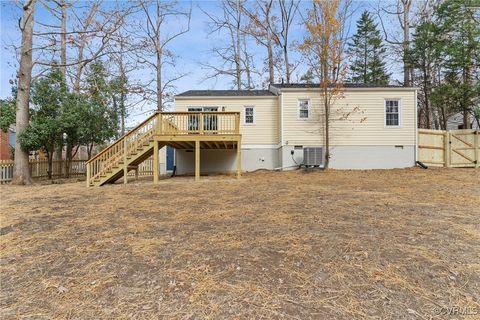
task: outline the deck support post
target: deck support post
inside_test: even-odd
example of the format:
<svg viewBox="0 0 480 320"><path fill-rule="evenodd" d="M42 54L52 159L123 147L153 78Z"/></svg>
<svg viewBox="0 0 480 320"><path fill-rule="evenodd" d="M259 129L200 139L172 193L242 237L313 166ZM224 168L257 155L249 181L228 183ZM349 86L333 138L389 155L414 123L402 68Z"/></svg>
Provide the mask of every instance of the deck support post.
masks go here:
<svg viewBox="0 0 480 320"><path fill-rule="evenodd" d="M124 184L127 184L128 167L127 158L127 140L125 136L124 139L123 143L124 155L124 159L123 178Z"/></svg>
<svg viewBox="0 0 480 320"><path fill-rule="evenodd" d="M159 148L158 141L155 140L154 142L153 159L153 168L154 184L158 184L159 178Z"/></svg>
<svg viewBox="0 0 480 320"><path fill-rule="evenodd" d="M241 139L240 137L237 141L237 155L236 159L237 171L236 175L238 179L239 178L241 177L241 143Z"/></svg>
<svg viewBox="0 0 480 320"><path fill-rule="evenodd" d="M87 187L90 187L90 173L91 175L90 170L91 170L90 167L90 163L87 162L86 165L86 179Z"/></svg>
<svg viewBox="0 0 480 320"><path fill-rule="evenodd" d="M201 141L197 140L195 142L195 181L199 181L200 179L200 142Z"/></svg>

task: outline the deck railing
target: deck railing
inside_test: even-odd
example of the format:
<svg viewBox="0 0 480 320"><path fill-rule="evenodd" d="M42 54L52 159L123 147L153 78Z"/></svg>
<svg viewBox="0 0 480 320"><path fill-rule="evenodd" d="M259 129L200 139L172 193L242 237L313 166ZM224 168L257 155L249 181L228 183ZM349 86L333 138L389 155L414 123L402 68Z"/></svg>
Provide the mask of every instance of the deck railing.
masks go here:
<svg viewBox="0 0 480 320"><path fill-rule="evenodd" d="M118 168L125 165L128 156L133 153L138 151L143 145L147 145L154 140L154 135L168 135L219 134L223 135L232 134L240 134L240 112L156 112L133 129L96 155L87 161L86 171L87 179L87 184L92 180L106 175L106 172L112 172L113 168Z"/></svg>
<svg viewBox="0 0 480 320"><path fill-rule="evenodd" d="M199 134L240 134L240 112L161 112L159 115L163 121L157 121L159 128L157 128L157 134L164 135L176 135Z"/></svg>

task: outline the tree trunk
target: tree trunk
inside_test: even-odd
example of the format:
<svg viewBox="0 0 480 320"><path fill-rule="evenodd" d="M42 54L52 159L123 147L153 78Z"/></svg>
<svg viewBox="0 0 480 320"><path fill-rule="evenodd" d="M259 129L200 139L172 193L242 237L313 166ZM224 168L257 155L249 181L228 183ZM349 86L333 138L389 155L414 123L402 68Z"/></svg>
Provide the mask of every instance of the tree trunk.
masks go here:
<svg viewBox="0 0 480 320"><path fill-rule="evenodd" d="M47 173L48 179L50 180L52 179L53 167L53 150L51 151L46 151L47 155L48 166Z"/></svg>
<svg viewBox="0 0 480 320"><path fill-rule="evenodd" d="M77 153L79 149L79 146L73 147L72 145L69 149L67 144L67 152L65 164L65 177L68 178L70 177L71 166L73 158L74 158ZM74 153L73 150L73 149L75 149Z"/></svg>
<svg viewBox="0 0 480 320"><path fill-rule="evenodd" d="M274 83L274 67L273 54L272 41L271 32L267 32L267 42L268 58L269 78L269 84Z"/></svg>
<svg viewBox="0 0 480 320"><path fill-rule="evenodd" d="M120 108L121 114L121 136L125 135L126 131L125 124L126 113L125 106L125 101L126 99L125 94L123 91L121 94Z"/></svg>
<svg viewBox="0 0 480 320"><path fill-rule="evenodd" d="M468 110L464 110L463 113L463 129L470 129L471 125L470 127L470 119L469 121L470 115Z"/></svg>
<svg viewBox="0 0 480 320"><path fill-rule="evenodd" d="M31 176L29 168L29 153L22 150L19 138L19 136L29 124L29 106L30 90L33 64L32 59L32 46L33 36L34 12L36 0L27 0L23 9L23 15L21 23L22 37L21 57L18 75L18 90L16 102L16 134L15 149L14 170L12 184L31 184Z"/></svg>
<svg viewBox="0 0 480 320"><path fill-rule="evenodd" d="M64 161L65 167L64 165L65 171L65 178L69 178L70 170L70 166L72 158L72 153L73 147L68 141L66 144L66 148L65 163Z"/></svg>
<svg viewBox="0 0 480 320"><path fill-rule="evenodd" d="M411 68L407 59L408 52L410 43L410 24L409 15L411 3L411 0L403 0L403 34L404 32L403 41L403 52L404 74L404 86L407 87L411 86Z"/></svg>
<svg viewBox="0 0 480 320"><path fill-rule="evenodd" d="M162 18L161 11L160 2L161 1L157 0L157 15L156 19L157 19L156 25L157 27L155 41L156 39L156 66L157 86L156 90L157 100L157 111L163 111L162 90L162 53L163 55L161 44L161 22Z"/></svg>
<svg viewBox="0 0 480 320"><path fill-rule="evenodd" d="M85 67L87 63L84 59L84 51L87 44L88 39L86 34L80 34L78 42L78 50L77 69L75 75L73 87L73 91L76 93L80 93L81 76ZM99 4L98 2L94 2L92 6L90 7L89 12L87 16L83 25L83 29L80 31L85 31L89 30L94 20L95 15L97 11Z"/></svg>
<svg viewBox="0 0 480 320"><path fill-rule="evenodd" d="M286 83L289 84L290 82L290 69L288 53L288 48L286 42L283 48L284 54L284 58L286 74Z"/></svg>
<svg viewBox="0 0 480 320"><path fill-rule="evenodd" d="M241 56L240 58L241 47L240 30L241 26L240 3L241 2L237 1L237 17L235 35L236 33L236 43L235 58L236 72L237 90L241 90Z"/></svg>
<svg viewBox="0 0 480 320"><path fill-rule="evenodd" d="M161 59L161 54L159 49L157 52L157 65L156 69L157 75L157 86L156 90L157 100L157 108L158 112L163 110L162 101L162 77L161 72L162 74Z"/></svg>
<svg viewBox="0 0 480 320"><path fill-rule="evenodd" d="M280 11L282 29L281 34L282 41L281 45L283 50L284 62L285 63L286 83L290 84L291 72L289 61L288 47L289 41L288 37L289 33L290 24L291 24L293 20L298 8L299 2L292 1L278 0Z"/></svg>
<svg viewBox="0 0 480 320"><path fill-rule="evenodd" d="M64 83L66 84L66 66L67 60L66 51L67 41L66 32L67 14L67 10L66 12L67 7L66 0L62 0L61 3L61 48L60 53L61 57L61 64L60 69L62 73Z"/></svg>
<svg viewBox="0 0 480 320"><path fill-rule="evenodd" d="M368 46L367 41L365 36L364 50L364 54L363 71L363 83L366 84L368 83L367 74L367 58L368 54L367 49L368 51Z"/></svg>
<svg viewBox="0 0 480 320"><path fill-rule="evenodd" d="M425 109L425 113L426 129L430 129L431 127L430 112L429 97L428 92L429 88L428 83L429 75L427 71L428 66L424 66L423 69L424 74L423 76L424 80L423 82L424 86L423 91L424 89L424 94L425 104L424 102Z"/></svg>
<svg viewBox="0 0 480 320"><path fill-rule="evenodd" d="M463 129L470 129L471 127L469 109L469 103L470 105L469 96L468 98L466 94L463 100L464 103L463 108ZM470 48L468 58L469 60L466 65L465 67L464 74L464 84L471 88L472 88L472 83L471 70L470 66L472 63L471 61L472 53ZM468 46L471 48L472 46L473 45Z"/></svg>
<svg viewBox="0 0 480 320"><path fill-rule="evenodd" d="M61 36L60 59L60 70L62 74L64 84L66 85L66 62L67 64L66 57L66 48L67 44L66 35L66 22L67 18L66 7L67 7L66 0L62 0L60 6L61 4ZM60 161L62 160L63 143L59 140L59 145L56 149L54 155L54 159Z"/></svg>
<svg viewBox="0 0 480 320"><path fill-rule="evenodd" d="M125 107L126 109L126 103L127 79L123 57L124 45L123 38L120 43L120 48L122 53L119 56L119 68L121 80L120 85L121 83L120 102L119 100L120 107L120 120L121 129L120 127L121 135L122 137L125 133L125 124L126 112Z"/></svg>
<svg viewBox="0 0 480 320"><path fill-rule="evenodd" d="M447 130L447 118L445 110L445 107L442 107L441 109L442 123L441 121L442 129L443 130Z"/></svg>
<svg viewBox="0 0 480 320"><path fill-rule="evenodd" d="M328 89L326 89L324 93L324 97L325 127L325 164L324 169L328 169L329 165L330 155L330 130L329 125L330 107L328 97Z"/></svg>
<svg viewBox="0 0 480 320"><path fill-rule="evenodd" d="M80 89L81 76L83 72L84 67L84 63L78 63L77 69L76 73L73 87L73 91L76 93L80 93ZM80 47L79 50L78 62L83 60L83 47Z"/></svg>
<svg viewBox="0 0 480 320"><path fill-rule="evenodd" d="M322 73L323 73L321 89L323 93L324 113L325 119L324 117L325 122L324 127L325 125L325 163L324 168L328 169L329 165L330 155L330 127L329 129L330 121L330 101L328 96L329 94L329 77L328 62L326 58L327 56L326 52L322 52L321 56L323 61L321 61L322 65ZM327 49L323 48L320 50L324 51Z"/></svg>
<svg viewBox="0 0 480 320"><path fill-rule="evenodd" d="M87 157L88 159L86 160L90 160L91 158L93 147L93 143L92 143L88 145L87 143Z"/></svg>
<svg viewBox="0 0 480 320"><path fill-rule="evenodd" d="M251 73L250 61L250 57L248 54L246 40L245 35L243 38L243 49L245 57L245 69L247 80L247 89L251 89L254 87Z"/></svg>

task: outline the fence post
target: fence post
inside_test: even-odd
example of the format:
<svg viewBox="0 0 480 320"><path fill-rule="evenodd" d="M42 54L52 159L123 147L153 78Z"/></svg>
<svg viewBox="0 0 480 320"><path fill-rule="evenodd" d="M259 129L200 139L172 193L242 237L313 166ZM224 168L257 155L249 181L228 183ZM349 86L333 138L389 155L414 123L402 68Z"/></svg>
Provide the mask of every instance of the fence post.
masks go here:
<svg viewBox="0 0 480 320"><path fill-rule="evenodd" d="M480 166L480 149L479 140L480 130L476 130L474 133L474 145L475 163L475 168L477 168L477 170Z"/></svg>
<svg viewBox="0 0 480 320"><path fill-rule="evenodd" d="M446 130L444 136L444 167L448 167L447 168L451 166L451 148L450 135L451 135L450 131Z"/></svg>
<svg viewBox="0 0 480 320"><path fill-rule="evenodd" d="M199 133L202 134L204 133L204 120L203 113L200 112L198 115L199 119Z"/></svg>

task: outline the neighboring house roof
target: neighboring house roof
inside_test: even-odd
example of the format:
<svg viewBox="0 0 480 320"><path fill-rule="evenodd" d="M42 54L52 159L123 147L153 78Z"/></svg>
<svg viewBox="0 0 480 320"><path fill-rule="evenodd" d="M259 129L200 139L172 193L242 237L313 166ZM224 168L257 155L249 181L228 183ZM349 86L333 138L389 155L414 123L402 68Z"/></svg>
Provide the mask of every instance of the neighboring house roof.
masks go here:
<svg viewBox="0 0 480 320"><path fill-rule="evenodd" d="M9 144L11 147L15 147L16 132L15 132L14 128L10 127L8 131L9 133L8 138L9 136Z"/></svg>
<svg viewBox="0 0 480 320"><path fill-rule="evenodd" d="M317 88L321 87L319 83L293 83L285 84L287 83L280 84L276 84L274 83L270 85L279 89L290 89ZM413 87L406 87L399 85L382 85L382 86L374 84L360 84L348 83L344 83L341 87L348 88L405 88L416 89Z"/></svg>
<svg viewBox="0 0 480 320"><path fill-rule="evenodd" d="M221 96L274 96L275 94L268 90L188 90L175 96L180 97L187 97L208 96L212 96L216 97Z"/></svg>
<svg viewBox="0 0 480 320"><path fill-rule="evenodd" d="M450 116L447 121L447 129L450 130L454 130L458 129L463 126L463 114L461 111ZM471 117L470 116L470 121L472 124L472 129L480 129L480 127L478 127L477 122Z"/></svg>

